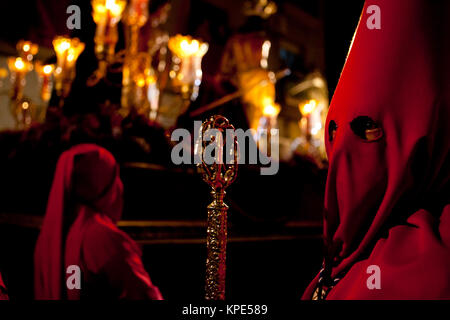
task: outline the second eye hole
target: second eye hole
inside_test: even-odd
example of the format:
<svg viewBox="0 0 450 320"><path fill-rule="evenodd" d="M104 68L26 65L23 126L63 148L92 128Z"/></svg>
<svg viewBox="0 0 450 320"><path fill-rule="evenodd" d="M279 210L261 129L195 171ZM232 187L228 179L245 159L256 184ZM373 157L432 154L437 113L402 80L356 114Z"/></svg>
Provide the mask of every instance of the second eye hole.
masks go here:
<svg viewBox="0 0 450 320"><path fill-rule="evenodd" d="M379 124L371 118L367 116L359 116L352 120L350 126L353 132L359 137L366 141L376 141L380 139L383 135L383 131ZM328 132L329 141L331 142L335 139L337 128L337 123L332 119L329 123Z"/></svg>
<svg viewBox="0 0 450 320"><path fill-rule="evenodd" d="M329 123L328 134L330 143L331 142L335 139L335 138L337 127L336 121L332 120Z"/></svg>
<svg viewBox="0 0 450 320"><path fill-rule="evenodd" d="M359 137L366 141L376 141L380 139L383 135L382 129L376 121L371 118L367 116L359 116L352 120L350 126L353 132Z"/></svg>

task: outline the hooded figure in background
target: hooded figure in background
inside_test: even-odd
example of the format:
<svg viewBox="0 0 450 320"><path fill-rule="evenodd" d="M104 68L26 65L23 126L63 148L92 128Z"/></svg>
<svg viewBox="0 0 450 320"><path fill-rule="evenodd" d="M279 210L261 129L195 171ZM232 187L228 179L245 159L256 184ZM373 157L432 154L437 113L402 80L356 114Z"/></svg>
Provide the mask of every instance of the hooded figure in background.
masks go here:
<svg viewBox="0 0 450 320"><path fill-rule="evenodd" d="M450 1L406 0L372 0L367 1L327 116L326 148L330 163L325 198L324 235L326 252L323 268L306 290L302 299L450 299L450 50ZM379 8L382 29L370 29L367 21L374 9L373 4Z"/></svg>
<svg viewBox="0 0 450 320"><path fill-rule="evenodd" d="M119 167L111 153L105 149L92 144L83 144L74 147L62 154L59 158L48 202L46 213L35 251L35 298L48 300L63 299L75 300L82 299L162 299L160 292L152 283L142 264L140 251L136 243L126 234L115 227L122 214L123 187L119 174ZM72 266L78 266L81 270L81 277L79 286L74 278L76 270Z"/></svg>

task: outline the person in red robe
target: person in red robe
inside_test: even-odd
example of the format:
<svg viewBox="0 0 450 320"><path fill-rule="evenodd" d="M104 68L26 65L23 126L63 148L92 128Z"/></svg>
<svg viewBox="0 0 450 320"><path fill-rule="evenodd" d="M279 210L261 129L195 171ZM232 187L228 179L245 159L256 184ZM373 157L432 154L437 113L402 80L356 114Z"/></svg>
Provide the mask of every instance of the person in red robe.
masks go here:
<svg viewBox="0 0 450 320"><path fill-rule="evenodd" d="M119 174L119 167L111 153L105 149L93 144L82 144L71 148L59 157L42 228L36 244L34 260L35 264L35 298L47 300L72 299L163 299L157 287L153 285L142 263L140 250L135 242L126 234L118 229L116 224L121 217L123 197L123 187ZM81 272L81 276L77 276L77 268Z"/></svg>
<svg viewBox="0 0 450 320"><path fill-rule="evenodd" d="M322 269L303 294L304 299L450 299L450 37L450 5L449 1L406 0L367 0L354 39L331 104L326 123L326 146L330 164L325 194L324 233L326 255Z"/></svg>

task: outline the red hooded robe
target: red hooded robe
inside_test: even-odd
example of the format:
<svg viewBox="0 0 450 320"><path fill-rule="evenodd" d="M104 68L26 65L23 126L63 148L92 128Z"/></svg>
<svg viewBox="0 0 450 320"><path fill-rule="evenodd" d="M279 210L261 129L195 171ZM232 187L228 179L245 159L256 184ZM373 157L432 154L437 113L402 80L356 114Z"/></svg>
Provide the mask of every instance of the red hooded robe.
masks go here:
<svg viewBox="0 0 450 320"><path fill-rule="evenodd" d="M113 156L105 149L92 144L83 144L74 147L62 154L59 158L48 202L46 213L35 251L35 298L48 300L61 299L77 300L81 298L96 299L162 299L160 292L152 283L142 264L140 251L136 243L126 234L116 227L116 222L121 218L122 206L123 186L120 179L118 166ZM69 266L78 266L81 270L81 289L67 286L66 282L76 283L72 277L75 271L66 272Z"/></svg>
<svg viewBox="0 0 450 320"><path fill-rule="evenodd" d="M306 290L302 299L311 299L316 292L326 299L450 299L450 60L450 2L436 0L367 0L354 39L331 104L326 123L328 130L325 139L330 163L326 189L324 234L327 251L323 269ZM367 19L374 13L372 4L380 9L381 29L369 29ZM379 287L372 286L376 283L374 276L378 276Z"/></svg>

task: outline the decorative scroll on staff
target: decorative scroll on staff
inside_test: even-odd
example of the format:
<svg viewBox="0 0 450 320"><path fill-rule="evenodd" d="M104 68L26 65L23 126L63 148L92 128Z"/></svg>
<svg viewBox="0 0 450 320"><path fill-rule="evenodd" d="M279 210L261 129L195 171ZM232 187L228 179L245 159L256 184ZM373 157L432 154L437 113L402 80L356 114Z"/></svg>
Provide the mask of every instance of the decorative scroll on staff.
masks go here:
<svg viewBox="0 0 450 320"><path fill-rule="evenodd" d="M212 189L211 194L213 198L213 202L207 207L208 211L207 234L207 255L206 270L205 299L210 300L225 300L226 258L227 230L227 213L228 207L224 202L225 190L229 185L233 183L237 176L238 166L238 145L236 137L227 135L228 132L234 132L234 128L225 117L215 115L202 124L200 133L201 143L197 145L197 153L200 157L201 162L198 167L203 179ZM206 152L214 143L215 151L214 161L209 161ZM224 148L228 153L227 158L231 155L231 161L223 161L223 152ZM226 139L233 139L227 143Z"/></svg>

